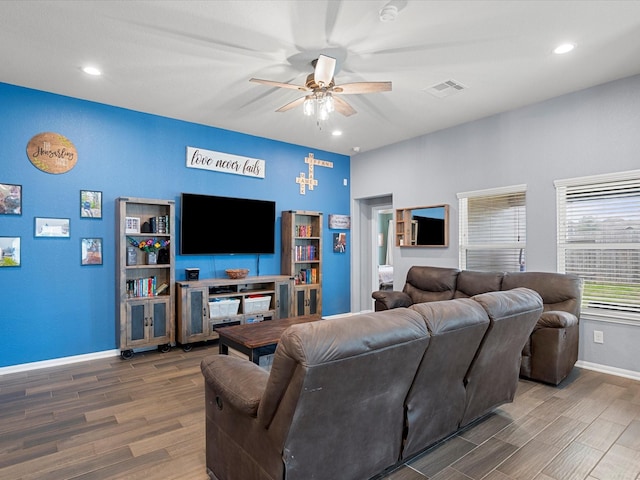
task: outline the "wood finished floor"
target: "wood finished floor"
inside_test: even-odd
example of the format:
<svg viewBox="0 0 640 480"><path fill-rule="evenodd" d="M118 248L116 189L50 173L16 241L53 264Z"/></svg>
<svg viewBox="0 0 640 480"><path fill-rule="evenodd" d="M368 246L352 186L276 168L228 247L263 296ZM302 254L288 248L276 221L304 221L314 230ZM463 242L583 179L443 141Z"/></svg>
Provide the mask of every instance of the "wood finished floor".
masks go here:
<svg viewBox="0 0 640 480"><path fill-rule="evenodd" d="M188 354L177 348L168 353L147 352L127 361L112 358L0 376L0 480L32 479L146 479L205 480L203 379L199 369L200 360L206 355L217 354L217 344L193 348ZM576 368L570 377L558 388L521 380L515 402L501 407L492 414L382 478L389 480L612 480L622 479L640 480L640 382Z"/></svg>

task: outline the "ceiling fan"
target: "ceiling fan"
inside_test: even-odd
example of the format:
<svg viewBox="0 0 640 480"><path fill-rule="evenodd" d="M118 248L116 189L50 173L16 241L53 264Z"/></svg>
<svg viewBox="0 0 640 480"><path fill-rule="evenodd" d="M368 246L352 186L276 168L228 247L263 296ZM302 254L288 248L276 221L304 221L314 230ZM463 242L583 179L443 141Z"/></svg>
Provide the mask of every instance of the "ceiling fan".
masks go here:
<svg viewBox="0 0 640 480"><path fill-rule="evenodd" d="M356 110L339 95L377 93L392 90L392 82L359 82L336 85L333 77L335 72L336 64L336 59L325 55L319 55L319 57L311 63L314 68L314 72L309 74L305 84L301 85L251 78L250 81L273 87L286 88L306 92L305 96L297 99L279 108L276 112L284 112L302 104L305 115L317 115L319 120L325 119L331 111L335 110L343 115L348 116L355 114Z"/></svg>

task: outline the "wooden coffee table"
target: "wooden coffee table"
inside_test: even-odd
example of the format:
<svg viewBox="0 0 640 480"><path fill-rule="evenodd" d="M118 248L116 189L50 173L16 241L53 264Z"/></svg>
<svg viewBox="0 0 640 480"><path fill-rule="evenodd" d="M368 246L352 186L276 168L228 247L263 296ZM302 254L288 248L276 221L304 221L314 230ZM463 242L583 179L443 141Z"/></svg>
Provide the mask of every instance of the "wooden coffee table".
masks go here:
<svg viewBox="0 0 640 480"><path fill-rule="evenodd" d="M219 335L219 354L228 354L229 347L247 355L252 362L259 364L259 357L273 353L282 334L289 326L308 322L317 321L322 318L318 315L311 315L272 320L268 320L256 323L217 328L216 331Z"/></svg>

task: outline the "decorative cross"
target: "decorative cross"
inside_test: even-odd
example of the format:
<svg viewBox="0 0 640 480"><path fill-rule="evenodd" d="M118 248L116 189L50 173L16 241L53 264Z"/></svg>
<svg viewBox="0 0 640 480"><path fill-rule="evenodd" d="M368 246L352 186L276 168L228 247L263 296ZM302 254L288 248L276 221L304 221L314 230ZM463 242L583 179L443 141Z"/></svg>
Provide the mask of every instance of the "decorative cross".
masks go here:
<svg viewBox="0 0 640 480"><path fill-rule="evenodd" d="M316 165L329 168L333 168L333 163L329 161L315 159L313 153L309 153L308 157L305 157L305 161L308 165L308 177L306 177L305 173L301 172L299 177L296 178L296 183L300 184L300 194L305 196L306 190L306 186L309 186L309 190L313 190L314 186L318 185L318 181L314 177L314 165Z"/></svg>

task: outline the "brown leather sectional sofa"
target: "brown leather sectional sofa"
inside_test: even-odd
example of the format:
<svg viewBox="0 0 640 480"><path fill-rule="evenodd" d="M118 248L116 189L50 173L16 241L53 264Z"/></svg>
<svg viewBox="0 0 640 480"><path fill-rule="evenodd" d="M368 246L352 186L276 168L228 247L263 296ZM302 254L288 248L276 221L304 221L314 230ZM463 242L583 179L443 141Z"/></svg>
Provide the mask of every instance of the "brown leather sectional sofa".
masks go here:
<svg viewBox="0 0 640 480"><path fill-rule="evenodd" d="M544 310L522 352L520 376L549 384L557 385L571 372L578 358L580 308L582 293L582 280L575 275L546 272L480 272L428 266L412 266L408 272L403 291L381 291L373 292L372 296L375 300L375 311L381 311L426 302L464 298L491 291L509 290L518 287L526 287L535 291L543 298Z"/></svg>
<svg viewBox="0 0 640 480"><path fill-rule="evenodd" d="M216 480L365 480L393 467L483 416L502 404L513 400L518 383L521 351L543 308L540 296L531 289L519 288L506 292L494 292L448 301L417 304L411 307L325 320L291 326L283 334L277 347L270 373L247 360L228 355L210 355L202 361L206 406L206 464L210 478Z"/></svg>

